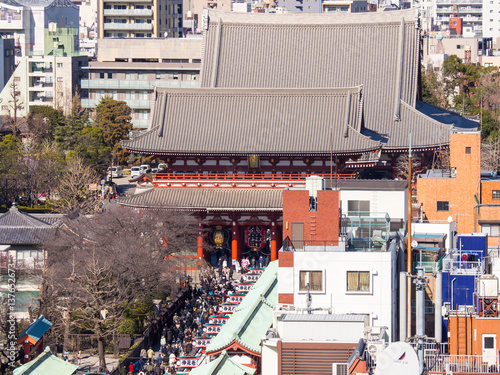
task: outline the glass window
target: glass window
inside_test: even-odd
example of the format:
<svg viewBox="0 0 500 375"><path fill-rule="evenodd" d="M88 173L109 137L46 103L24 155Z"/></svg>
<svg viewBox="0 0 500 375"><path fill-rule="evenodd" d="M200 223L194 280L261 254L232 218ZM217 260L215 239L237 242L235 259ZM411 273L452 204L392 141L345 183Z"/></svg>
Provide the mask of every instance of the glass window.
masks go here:
<svg viewBox="0 0 500 375"><path fill-rule="evenodd" d="M369 216L370 208L370 201L349 200L348 203L348 216Z"/></svg>
<svg viewBox="0 0 500 375"><path fill-rule="evenodd" d="M481 232L490 235L488 236L499 237L500 235L500 223L494 223L490 224L481 224Z"/></svg>
<svg viewBox="0 0 500 375"><path fill-rule="evenodd" d="M437 211L449 211L449 201L437 201Z"/></svg>
<svg viewBox="0 0 500 375"><path fill-rule="evenodd" d="M300 278L299 291L303 292L307 291L307 284L309 284L309 291L313 292L314 291L323 291L323 271L300 271Z"/></svg>
<svg viewBox="0 0 500 375"><path fill-rule="evenodd" d="M347 271L347 291L359 291L370 292L370 271Z"/></svg>
<svg viewBox="0 0 500 375"><path fill-rule="evenodd" d="M144 91L143 90L142 95L143 100L147 100L149 99L148 94L149 94L148 91Z"/></svg>
<svg viewBox="0 0 500 375"><path fill-rule="evenodd" d="M465 147L465 154L471 154L471 147Z"/></svg>
<svg viewBox="0 0 500 375"><path fill-rule="evenodd" d="M100 79L104 79L105 78L105 74L106 73L102 72L100 74L99 72Z"/></svg>
<svg viewBox="0 0 500 375"><path fill-rule="evenodd" d="M493 190L492 193L492 199L497 200L499 200L500 198L500 190Z"/></svg>

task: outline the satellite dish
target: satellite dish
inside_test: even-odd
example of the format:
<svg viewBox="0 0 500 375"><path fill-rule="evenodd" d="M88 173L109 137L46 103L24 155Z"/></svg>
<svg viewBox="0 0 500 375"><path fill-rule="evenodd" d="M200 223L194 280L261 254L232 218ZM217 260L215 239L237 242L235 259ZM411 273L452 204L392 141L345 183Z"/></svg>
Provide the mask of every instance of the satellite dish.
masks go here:
<svg viewBox="0 0 500 375"><path fill-rule="evenodd" d="M378 356L375 371L375 375L399 375L403 374L408 375L419 375L419 364L417 355L414 349L408 344L404 342L396 342L391 344Z"/></svg>

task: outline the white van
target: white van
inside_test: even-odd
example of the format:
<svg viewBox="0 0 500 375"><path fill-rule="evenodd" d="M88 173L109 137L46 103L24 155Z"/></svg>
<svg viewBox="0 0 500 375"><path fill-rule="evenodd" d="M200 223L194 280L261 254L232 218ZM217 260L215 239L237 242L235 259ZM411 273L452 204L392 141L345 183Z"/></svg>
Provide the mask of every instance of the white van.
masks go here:
<svg viewBox="0 0 500 375"><path fill-rule="evenodd" d="M123 177L123 170L121 166L113 166L108 168L108 177L117 178Z"/></svg>
<svg viewBox="0 0 500 375"><path fill-rule="evenodd" d="M142 174L142 171L140 167L136 166L135 166L131 168L131 177L132 179L138 177Z"/></svg>

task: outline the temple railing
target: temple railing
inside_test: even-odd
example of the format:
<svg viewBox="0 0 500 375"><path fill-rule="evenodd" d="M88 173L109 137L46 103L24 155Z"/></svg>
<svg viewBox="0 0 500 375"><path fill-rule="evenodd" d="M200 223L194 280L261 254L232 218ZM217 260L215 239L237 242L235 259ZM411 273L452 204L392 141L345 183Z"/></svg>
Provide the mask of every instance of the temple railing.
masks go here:
<svg viewBox="0 0 500 375"><path fill-rule="evenodd" d="M215 173L211 174L203 173L158 173L154 174L153 182L156 187L216 187L229 188L233 187L242 188L273 188L300 187L305 187L306 178L313 175L309 174L241 174L223 173L219 174ZM355 174L314 174L324 179L337 179L346 180L355 178Z"/></svg>

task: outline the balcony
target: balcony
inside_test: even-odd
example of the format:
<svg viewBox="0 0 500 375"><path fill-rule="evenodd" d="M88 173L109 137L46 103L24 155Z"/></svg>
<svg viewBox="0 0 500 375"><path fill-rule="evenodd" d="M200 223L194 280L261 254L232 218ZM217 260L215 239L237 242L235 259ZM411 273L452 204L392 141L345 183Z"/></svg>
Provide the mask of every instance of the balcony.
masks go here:
<svg viewBox="0 0 500 375"><path fill-rule="evenodd" d="M132 119L131 121L134 128L141 128L145 129L147 128L149 124L149 120L147 119Z"/></svg>
<svg viewBox="0 0 500 375"><path fill-rule="evenodd" d="M123 30L144 31L152 31L153 27L153 23L104 23L104 30Z"/></svg>
<svg viewBox="0 0 500 375"><path fill-rule="evenodd" d="M344 239L327 241L315 241L295 240L292 242L288 236L283 243L282 251L288 252L292 251L297 252L297 251L308 252L346 252L346 243Z"/></svg>
<svg viewBox="0 0 500 375"><path fill-rule="evenodd" d="M469 260L470 258L466 255L471 252L464 253L455 250L442 259L442 271L452 274L479 275L484 274L486 264L484 259L480 259L476 256L476 260Z"/></svg>
<svg viewBox="0 0 500 375"><path fill-rule="evenodd" d="M460 0L459 3L460 5L465 4L481 4L484 2L481 0ZM437 5L442 4L449 4L454 5L452 4L457 4L457 0L436 0L436 3Z"/></svg>
<svg viewBox="0 0 500 375"><path fill-rule="evenodd" d="M152 90L156 87L168 87L191 88L195 88L199 87L199 81L166 80L111 80L97 79L91 80L85 79L81 81L81 89L107 89L124 90L128 89L133 90Z"/></svg>
<svg viewBox="0 0 500 375"><path fill-rule="evenodd" d="M150 109L151 107L151 101L149 100L134 100L126 99L125 102L126 100L127 105L133 109ZM82 99L81 101L83 109L84 108L94 109L99 103L101 99Z"/></svg>
<svg viewBox="0 0 500 375"><path fill-rule="evenodd" d="M104 12L104 16L148 16L152 17L153 13L152 9L105 9Z"/></svg>

